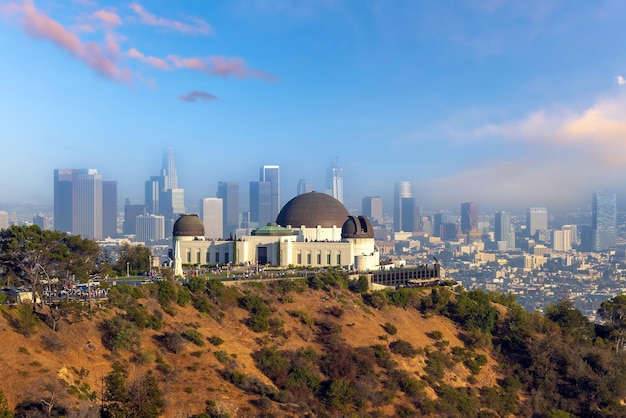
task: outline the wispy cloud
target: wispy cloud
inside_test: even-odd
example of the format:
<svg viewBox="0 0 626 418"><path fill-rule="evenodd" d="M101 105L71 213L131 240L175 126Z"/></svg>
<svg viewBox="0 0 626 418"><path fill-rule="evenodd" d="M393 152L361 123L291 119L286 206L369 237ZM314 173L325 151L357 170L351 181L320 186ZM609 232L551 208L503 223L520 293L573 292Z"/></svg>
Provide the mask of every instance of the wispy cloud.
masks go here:
<svg viewBox="0 0 626 418"><path fill-rule="evenodd" d="M163 70L169 70L171 69L167 61L163 59L151 56L146 56L135 48L131 48L131 49L127 51L127 56L138 59L145 63L150 65L155 68Z"/></svg>
<svg viewBox="0 0 626 418"><path fill-rule="evenodd" d="M619 75L616 78L617 84L620 85L626 85L626 80L623 76Z"/></svg>
<svg viewBox="0 0 626 418"><path fill-rule="evenodd" d="M247 68L244 60L238 57L232 58L221 56L182 58L174 55L170 55L166 58L175 66L179 68L185 68L197 70L212 76L218 76L227 78L232 77L243 79L251 77L262 79L269 81L275 81L275 77L267 73L260 71Z"/></svg>
<svg viewBox="0 0 626 418"><path fill-rule="evenodd" d="M187 102L210 101L218 100L219 98L216 96L206 92L195 90L188 93L178 96L179 100Z"/></svg>
<svg viewBox="0 0 626 418"><path fill-rule="evenodd" d="M184 34L193 34L210 35L214 33L213 27L202 19L194 17L189 19L194 23L187 23L179 21L167 19L162 17L158 17L147 11L144 7L134 1L130 6L130 7L137 15L142 23L144 23L148 25L162 27L174 30Z"/></svg>
<svg viewBox="0 0 626 418"><path fill-rule="evenodd" d="M13 3L11 9L13 13L17 13L21 18L21 22L24 30L30 37L49 41L72 55L97 72L113 80L123 82L129 82L131 78L130 71L119 67L115 61L115 57L119 49L115 40L112 36L108 36L104 47L95 43L89 42L84 43L73 33L69 31L61 24L38 11L31 0L27 0L20 4Z"/></svg>
<svg viewBox="0 0 626 418"><path fill-rule="evenodd" d="M122 21L119 15L113 12L105 10L100 10L93 13L93 16L97 18L101 21L107 25L112 27L116 26L121 25Z"/></svg>

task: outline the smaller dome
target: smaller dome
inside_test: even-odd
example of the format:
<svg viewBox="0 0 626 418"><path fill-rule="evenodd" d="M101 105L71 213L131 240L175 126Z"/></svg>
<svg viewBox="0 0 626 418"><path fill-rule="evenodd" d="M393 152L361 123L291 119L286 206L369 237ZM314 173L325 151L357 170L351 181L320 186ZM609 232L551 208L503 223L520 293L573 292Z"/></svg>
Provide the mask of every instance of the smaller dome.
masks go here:
<svg viewBox="0 0 626 418"><path fill-rule="evenodd" d="M197 214L182 214L179 218L174 224L173 229L173 236L204 236L204 227L202 222L199 218Z"/></svg>
<svg viewBox="0 0 626 418"><path fill-rule="evenodd" d="M374 233L373 228L367 216L356 216L350 215L343 225L341 234L342 238L374 238Z"/></svg>

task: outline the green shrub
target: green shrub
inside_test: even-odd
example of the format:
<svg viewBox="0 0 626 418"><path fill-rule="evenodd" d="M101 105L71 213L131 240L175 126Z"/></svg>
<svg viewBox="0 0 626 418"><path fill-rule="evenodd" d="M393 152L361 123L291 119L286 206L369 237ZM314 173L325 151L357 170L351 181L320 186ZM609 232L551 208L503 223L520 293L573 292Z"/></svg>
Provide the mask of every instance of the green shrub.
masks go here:
<svg viewBox="0 0 626 418"><path fill-rule="evenodd" d="M205 346L204 337L201 333L194 329L190 328L182 332L182 337L190 341L194 344L198 346Z"/></svg>
<svg viewBox="0 0 626 418"><path fill-rule="evenodd" d="M215 351L214 354L217 360L221 363L227 363L229 358L227 352L223 351L219 350L221 351Z"/></svg>
<svg viewBox="0 0 626 418"><path fill-rule="evenodd" d="M223 339L217 336L212 336L208 338L208 340L212 345L217 346L221 345L224 341Z"/></svg>
<svg viewBox="0 0 626 418"><path fill-rule="evenodd" d="M418 354L418 350L416 350L410 342L400 339L391 343L390 343L389 347L392 352L400 355L404 357L414 357Z"/></svg>
<svg viewBox="0 0 626 418"><path fill-rule="evenodd" d="M390 335L395 335L397 332L398 331L396 326L393 324L389 322L387 322L382 326L385 331L386 332Z"/></svg>

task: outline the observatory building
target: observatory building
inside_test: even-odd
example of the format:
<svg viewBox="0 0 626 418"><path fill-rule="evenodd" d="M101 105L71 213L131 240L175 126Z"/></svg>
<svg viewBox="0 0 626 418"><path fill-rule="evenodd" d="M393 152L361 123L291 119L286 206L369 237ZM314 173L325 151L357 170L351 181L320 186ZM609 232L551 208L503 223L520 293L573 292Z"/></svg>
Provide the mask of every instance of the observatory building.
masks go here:
<svg viewBox="0 0 626 418"><path fill-rule="evenodd" d="M212 240L204 238L204 226L196 214L182 214L173 226L173 250L174 270L175 276L183 276L183 265L203 265L232 263L236 264L267 265L284 267L293 266L328 267L335 266L363 272L377 269L379 265L379 250L375 244L373 228L367 216L351 216L341 202L331 196L321 193L311 192L296 196L283 206L275 221L255 230L252 234L227 240Z"/></svg>

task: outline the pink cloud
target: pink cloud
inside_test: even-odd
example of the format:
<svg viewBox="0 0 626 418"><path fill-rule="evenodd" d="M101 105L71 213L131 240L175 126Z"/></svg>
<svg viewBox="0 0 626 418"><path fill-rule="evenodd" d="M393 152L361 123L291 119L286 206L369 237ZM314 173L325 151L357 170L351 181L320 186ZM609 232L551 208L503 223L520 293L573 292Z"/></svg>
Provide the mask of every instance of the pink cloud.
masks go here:
<svg viewBox="0 0 626 418"><path fill-rule="evenodd" d="M140 59L141 61L150 65L153 67L163 70L170 70L170 67L166 60L159 58L151 56L146 56L135 48L131 48L131 49L127 51L127 55L133 58Z"/></svg>
<svg viewBox="0 0 626 418"><path fill-rule="evenodd" d="M200 71L211 76L218 76L227 78L232 77L243 79L250 77L264 79L270 81L274 81L275 77L264 72L247 68L243 59L237 57L231 58L220 56L184 58L172 55L166 58L178 68L188 68Z"/></svg>
<svg viewBox="0 0 626 418"><path fill-rule="evenodd" d="M25 1L22 6L17 6L16 11L22 14L22 22L25 32L31 37L48 41L65 50L91 68L101 74L116 81L129 82L131 75L129 71L118 67L111 57L116 55L119 49L113 37L108 36L104 50L96 43L84 43L74 34L68 31L64 26L47 16L39 12L31 1Z"/></svg>
<svg viewBox="0 0 626 418"><path fill-rule="evenodd" d="M196 34L209 35L214 33L214 30L212 26L203 20L198 18L192 18L194 24L185 23L179 21L171 20L156 16L150 13L139 4L134 2L135 3L131 3L130 8L138 15L141 22L151 26L158 26L172 29L184 34Z"/></svg>
<svg viewBox="0 0 626 418"><path fill-rule="evenodd" d="M208 101L218 100L218 97L209 93L196 90L194 90L186 94L178 96L179 100L187 102Z"/></svg>
<svg viewBox="0 0 626 418"><path fill-rule="evenodd" d="M108 11L104 10L100 10L92 14L93 16L99 19L107 25L112 27L117 26L121 24L121 18L115 13Z"/></svg>

